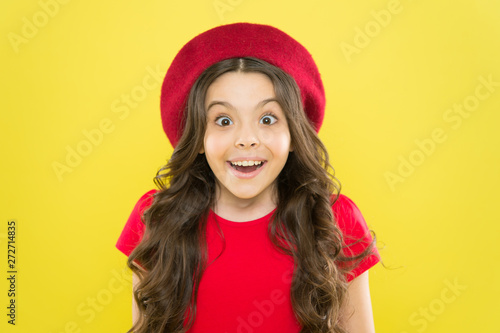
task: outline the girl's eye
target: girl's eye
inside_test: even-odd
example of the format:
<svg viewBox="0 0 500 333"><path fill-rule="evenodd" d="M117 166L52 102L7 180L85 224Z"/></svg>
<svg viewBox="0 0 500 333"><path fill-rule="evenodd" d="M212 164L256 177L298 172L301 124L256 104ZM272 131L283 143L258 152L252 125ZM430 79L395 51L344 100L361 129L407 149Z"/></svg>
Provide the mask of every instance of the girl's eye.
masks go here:
<svg viewBox="0 0 500 333"><path fill-rule="evenodd" d="M260 121L260 123L266 125L270 125L274 124L277 120L278 119L274 116L269 114L264 116L263 116Z"/></svg>
<svg viewBox="0 0 500 333"><path fill-rule="evenodd" d="M215 122L220 126L228 126L232 124L232 122L230 118L226 116L220 116L222 117L218 117Z"/></svg>

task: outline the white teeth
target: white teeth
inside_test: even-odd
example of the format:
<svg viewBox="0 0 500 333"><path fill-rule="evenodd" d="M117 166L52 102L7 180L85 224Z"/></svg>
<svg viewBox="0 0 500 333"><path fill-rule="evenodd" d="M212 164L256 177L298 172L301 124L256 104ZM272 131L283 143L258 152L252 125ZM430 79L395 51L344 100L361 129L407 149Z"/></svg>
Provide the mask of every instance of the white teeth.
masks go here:
<svg viewBox="0 0 500 333"><path fill-rule="evenodd" d="M261 161L239 161L230 163L234 166L250 166L259 165L263 162Z"/></svg>

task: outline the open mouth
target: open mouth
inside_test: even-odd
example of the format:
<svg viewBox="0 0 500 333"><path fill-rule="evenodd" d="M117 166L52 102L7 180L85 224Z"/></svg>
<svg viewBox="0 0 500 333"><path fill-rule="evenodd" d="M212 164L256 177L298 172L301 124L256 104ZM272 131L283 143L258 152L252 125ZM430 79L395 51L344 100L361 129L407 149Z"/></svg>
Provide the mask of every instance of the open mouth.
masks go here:
<svg viewBox="0 0 500 333"><path fill-rule="evenodd" d="M238 161L236 162L229 162L232 168L240 172L246 173L250 173L262 167L266 162L267 161Z"/></svg>

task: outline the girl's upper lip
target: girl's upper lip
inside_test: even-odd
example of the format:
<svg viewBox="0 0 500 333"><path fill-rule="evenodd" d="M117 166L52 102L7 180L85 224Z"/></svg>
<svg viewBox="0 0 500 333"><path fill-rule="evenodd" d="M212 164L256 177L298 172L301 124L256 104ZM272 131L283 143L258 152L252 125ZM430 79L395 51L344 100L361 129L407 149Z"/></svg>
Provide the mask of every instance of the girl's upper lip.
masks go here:
<svg viewBox="0 0 500 333"><path fill-rule="evenodd" d="M265 161L267 160L262 158L256 157L243 157L239 158L235 158L228 161L228 162L232 162L255 161Z"/></svg>

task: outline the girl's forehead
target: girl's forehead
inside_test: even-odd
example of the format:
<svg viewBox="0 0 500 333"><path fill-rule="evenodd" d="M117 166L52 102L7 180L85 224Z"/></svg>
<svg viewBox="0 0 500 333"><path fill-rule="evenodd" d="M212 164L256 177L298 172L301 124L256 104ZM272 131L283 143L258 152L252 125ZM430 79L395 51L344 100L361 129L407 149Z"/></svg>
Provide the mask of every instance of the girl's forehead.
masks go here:
<svg viewBox="0 0 500 333"><path fill-rule="evenodd" d="M271 80L266 75L259 73L228 72L220 76L210 84L206 92L205 101L207 108L209 103L214 100L220 100L229 102L234 104L240 102L244 102L257 100L261 101L265 99L276 98L274 86Z"/></svg>
<svg viewBox="0 0 500 333"><path fill-rule="evenodd" d="M252 81L256 80L268 83L269 85L273 86L271 79L265 74L260 72L250 71L230 71L220 75L210 84L209 89L213 86L224 84L230 82L239 82Z"/></svg>

